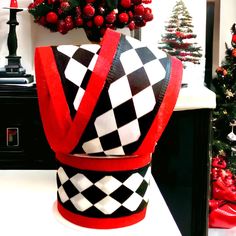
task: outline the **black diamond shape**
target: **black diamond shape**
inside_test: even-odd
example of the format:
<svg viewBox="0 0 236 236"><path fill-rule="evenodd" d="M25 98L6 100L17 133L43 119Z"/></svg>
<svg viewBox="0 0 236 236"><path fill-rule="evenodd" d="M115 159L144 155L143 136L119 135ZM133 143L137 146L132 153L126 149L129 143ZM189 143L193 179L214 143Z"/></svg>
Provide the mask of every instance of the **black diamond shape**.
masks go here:
<svg viewBox="0 0 236 236"><path fill-rule="evenodd" d="M127 216L132 214L134 213L130 211L130 210L123 206L121 206L111 215L114 217L118 217Z"/></svg>
<svg viewBox="0 0 236 236"><path fill-rule="evenodd" d="M156 59L155 55L153 54L151 50L146 47L141 47L143 48L137 48L136 51L140 58L143 64L144 64Z"/></svg>
<svg viewBox="0 0 236 236"><path fill-rule="evenodd" d="M165 58L162 58L159 60L163 67L166 69L167 66L169 62L170 61L168 57L163 57Z"/></svg>
<svg viewBox="0 0 236 236"><path fill-rule="evenodd" d="M104 151L107 150L115 148L121 146L121 144L118 132L116 131L114 131L110 133L101 137L100 136L100 141L103 149Z"/></svg>
<svg viewBox="0 0 236 236"><path fill-rule="evenodd" d="M148 184L144 179L141 184L137 190L136 189L136 193L143 197L144 196L146 192L148 187Z"/></svg>
<svg viewBox="0 0 236 236"><path fill-rule="evenodd" d="M123 183L128 179L131 175L130 171L118 171L120 172L115 172L112 174L114 178L115 178L119 181Z"/></svg>
<svg viewBox="0 0 236 236"><path fill-rule="evenodd" d="M74 196L79 193L79 192L71 182L69 179L68 181L67 181L62 185L68 197L71 198Z"/></svg>
<svg viewBox="0 0 236 236"><path fill-rule="evenodd" d="M108 87L109 87L111 83L112 83L126 74L125 73L122 63L121 64L120 60L119 60L115 58L115 59L110 70L108 74L106 85Z"/></svg>
<svg viewBox="0 0 236 236"><path fill-rule="evenodd" d="M75 51L77 52L74 53L73 58L74 59L86 67L88 67L94 55L94 53L85 49L81 48L77 48L79 49Z"/></svg>
<svg viewBox="0 0 236 236"><path fill-rule="evenodd" d="M94 185L90 187L84 191L82 193L85 198L93 204L95 204L101 200L108 195L106 195L106 194L97 187Z"/></svg>
<svg viewBox="0 0 236 236"><path fill-rule="evenodd" d="M134 100L130 99L129 100L113 109L114 111L116 122L118 128L123 127L121 126L125 125L134 120L137 118L134 106L133 101Z"/></svg>
<svg viewBox="0 0 236 236"><path fill-rule="evenodd" d="M131 92L133 96L149 86L150 84L148 77L144 68L142 67L127 75L131 91Z"/></svg>
<svg viewBox="0 0 236 236"><path fill-rule="evenodd" d="M152 87L156 101L158 101L159 98L161 93L164 80L162 80L156 83L157 84L152 85ZM162 99L164 97L164 93L163 92L163 96Z"/></svg>
<svg viewBox="0 0 236 236"><path fill-rule="evenodd" d="M91 217L97 217L95 218L103 217L105 216L103 212L102 212L94 206L91 206L91 207L87 209L83 212L81 213L84 215Z"/></svg>
<svg viewBox="0 0 236 236"><path fill-rule="evenodd" d="M118 189L111 193L110 196L119 202L122 203L128 199L133 193L133 191L126 187L127 186L121 185Z"/></svg>
<svg viewBox="0 0 236 236"><path fill-rule="evenodd" d="M138 173L143 177L146 175L147 171L148 170L150 165L148 165L138 170Z"/></svg>
<svg viewBox="0 0 236 236"><path fill-rule="evenodd" d="M81 84L81 88L86 89L87 85L92 73L92 71L88 70L87 70L83 79L82 83Z"/></svg>
<svg viewBox="0 0 236 236"><path fill-rule="evenodd" d="M143 199L136 211L137 212L138 212L144 209L145 208L146 208L148 203L145 201Z"/></svg>

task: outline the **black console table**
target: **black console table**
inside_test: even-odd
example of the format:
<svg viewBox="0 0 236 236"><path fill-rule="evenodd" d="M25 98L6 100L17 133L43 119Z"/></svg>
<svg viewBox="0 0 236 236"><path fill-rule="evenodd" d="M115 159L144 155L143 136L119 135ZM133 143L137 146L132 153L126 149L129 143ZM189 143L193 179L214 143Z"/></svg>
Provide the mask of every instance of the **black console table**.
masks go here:
<svg viewBox="0 0 236 236"><path fill-rule="evenodd" d="M0 141L0 169L50 169L55 167L54 155L46 141L43 130L39 112L36 89L35 86L26 87L10 85L0 85Z"/></svg>
<svg viewBox="0 0 236 236"><path fill-rule="evenodd" d="M156 148L156 151L153 156L152 173L163 196L183 236L204 236L208 235L208 200L209 188L210 154L211 124L211 109L198 109L196 110L191 110L174 112L168 125Z"/></svg>

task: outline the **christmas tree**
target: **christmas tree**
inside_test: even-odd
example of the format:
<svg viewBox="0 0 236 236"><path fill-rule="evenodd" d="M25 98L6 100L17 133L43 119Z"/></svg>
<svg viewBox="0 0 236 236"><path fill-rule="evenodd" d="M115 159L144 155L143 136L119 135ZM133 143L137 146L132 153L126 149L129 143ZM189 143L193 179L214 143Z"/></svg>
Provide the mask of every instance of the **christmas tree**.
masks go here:
<svg viewBox="0 0 236 236"><path fill-rule="evenodd" d="M236 28L235 24L231 27L232 35L232 39L231 43L232 47L229 47L226 43L226 55L224 60L221 65L216 70L216 76L213 80L213 83L217 97L217 106L213 114L213 155L217 155L226 156L228 161L228 166L235 175L236 173L236 134L234 134L236 127Z"/></svg>
<svg viewBox="0 0 236 236"><path fill-rule="evenodd" d="M182 0L178 0L175 5L172 11L172 14L169 20L165 26L165 33L162 37L159 48L163 50L171 55L175 56L181 60L186 67L186 62L190 62L196 64L200 64L200 59L202 56L201 51L201 47L193 40L198 36L193 33L192 17L191 17L185 4Z"/></svg>
<svg viewBox="0 0 236 236"><path fill-rule="evenodd" d="M236 226L236 157L236 100L236 26L234 23L231 29L232 33L231 48L226 43L226 53L225 58L221 65L216 70L216 76L213 80L214 90L216 94L217 104L216 108L213 112L213 131L212 154L213 153L211 171L211 199L209 202L209 227L230 228Z"/></svg>

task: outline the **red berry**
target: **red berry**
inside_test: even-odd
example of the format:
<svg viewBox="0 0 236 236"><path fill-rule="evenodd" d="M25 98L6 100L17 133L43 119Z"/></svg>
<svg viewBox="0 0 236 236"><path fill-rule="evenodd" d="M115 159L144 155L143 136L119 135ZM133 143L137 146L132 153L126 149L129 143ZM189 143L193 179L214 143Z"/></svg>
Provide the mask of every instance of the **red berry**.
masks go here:
<svg viewBox="0 0 236 236"><path fill-rule="evenodd" d="M48 4L53 4L58 0L48 0Z"/></svg>
<svg viewBox="0 0 236 236"><path fill-rule="evenodd" d="M132 0L132 3L135 5L141 4L142 2L142 0Z"/></svg>
<svg viewBox="0 0 236 236"><path fill-rule="evenodd" d="M131 31L135 29L135 25L136 26L134 21L131 21L128 25L128 26Z"/></svg>
<svg viewBox="0 0 236 236"><path fill-rule="evenodd" d="M86 0L86 3L92 3L96 1L97 0Z"/></svg>
<svg viewBox="0 0 236 236"><path fill-rule="evenodd" d="M63 33L61 34L66 34L68 31L66 27L66 24L64 20L60 20L57 25L57 28L58 32Z"/></svg>
<svg viewBox="0 0 236 236"><path fill-rule="evenodd" d="M147 13L149 14L144 14L143 18L145 21L149 21L153 20L153 14L151 13Z"/></svg>
<svg viewBox="0 0 236 236"><path fill-rule="evenodd" d="M42 25L45 26L47 23L46 18L47 17L43 16L42 17L41 16L37 22Z"/></svg>
<svg viewBox="0 0 236 236"><path fill-rule="evenodd" d="M98 15L94 17L94 24L99 27L103 25L104 21L104 20L103 16L99 15Z"/></svg>
<svg viewBox="0 0 236 236"><path fill-rule="evenodd" d="M135 15L144 15L145 9L143 5L141 4L138 5L134 7L134 11Z"/></svg>
<svg viewBox="0 0 236 236"><path fill-rule="evenodd" d="M90 20L89 21L88 20L86 24L89 28L93 27L93 22L94 21Z"/></svg>
<svg viewBox="0 0 236 236"><path fill-rule="evenodd" d="M129 18L132 19L133 17L133 13L130 9L130 11L128 11Z"/></svg>
<svg viewBox="0 0 236 236"><path fill-rule="evenodd" d="M49 12L46 16L46 21L49 23L53 24L57 23L58 19L58 17L56 13L54 12Z"/></svg>
<svg viewBox="0 0 236 236"><path fill-rule="evenodd" d="M145 7L144 15L145 14L147 14L152 13L152 9L148 7Z"/></svg>
<svg viewBox="0 0 236 236"><path fill-rule="evenodd" d="M127 13L123 12L124 13L120 13L118 16L120 22L123 23L128 23L129 19L129 17Z"/></svg>
<svg viewBox="0 0 236 236"><path fill-rule="evenodd" d="M114 23L114 22L116 19L116 14L113 12L109 13L106 17L107 18L105 18L107 23Z"/></svg>
<svg viewBox="0 0 236 236"><path fill-rule="evenodd" d="M83 21L82 17L77 17L75 20L76 27L77 25L79 27L83 25Z"/></svg>
<svg viewBox="0 0 236 236"><path fill-rule="evenodd" d="M70 3L66 1L62 2L61 2L60 6L63 11L67 11L70 7Z"/></svg>
<svg viewBox="0 0 236 236"><path fill-rule="evenodd" d="M152 0L142 0L142 3L147 4L153 3L152 2Z"/></svg>
<svg viewBox="0 0 236 236"><path fill-rule="evenodd" d="M236 35L235 33L232 37L232 42L235 43L236 43Z"/></svg>
<svg viewBox="0 0 236 236"><path fill-rule="evenodd" d="M81 16L81 9L78 5L75 9L76 10L76 14L77 16Z"/></svg>
<svg viewBox="0 0 236 236"><path fill-rule="evenodd" d="M95 13L95 9L91 4L87 4L83 9L83 12L85 16L91 18L89 17L93 17Z"/></svg>
<svg viewBox="0 0 236 236"><path fill-rule="evenodd" d="M130 8L131 6L131 0L121 0L120 3L120 5L124 8Z"/></svg>

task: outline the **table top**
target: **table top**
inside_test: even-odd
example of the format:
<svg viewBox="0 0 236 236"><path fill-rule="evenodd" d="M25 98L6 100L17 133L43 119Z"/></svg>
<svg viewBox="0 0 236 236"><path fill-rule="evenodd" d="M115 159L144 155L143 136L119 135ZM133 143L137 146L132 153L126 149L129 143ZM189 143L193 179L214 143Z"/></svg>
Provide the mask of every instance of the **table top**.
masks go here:
<svg viewBox="0 0 236 236"><path fill-rule="evenodd" d="M55 170L0 170L0 220L1 224L0 231L0 235L9 236L17 235L32 236L52 235L63 236L109 236L134 236L143 236L148 232L148 236L164 235L179 236L181 235L171 214L153 178L151 180L150 195L150 199L146 216L144 220L132 226L117 229L103 230L90 229L74 225L61 217L56 208L56 174Z"/></svg>

